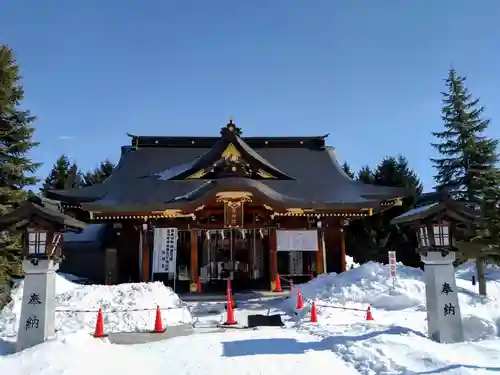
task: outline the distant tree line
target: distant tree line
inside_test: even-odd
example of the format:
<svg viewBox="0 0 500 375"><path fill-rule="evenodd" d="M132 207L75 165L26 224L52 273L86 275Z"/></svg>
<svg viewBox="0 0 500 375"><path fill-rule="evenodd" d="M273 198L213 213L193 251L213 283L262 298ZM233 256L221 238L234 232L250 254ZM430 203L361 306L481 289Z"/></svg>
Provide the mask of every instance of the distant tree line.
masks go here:
<svg viewBox="0 0 500 375"><path fill-rule="evenodd" d="M110 160L106 159L93 169L84 173L78 167L76 163L72 163L66 155L61 155L56 161L48 175L45 179L40 191L42 195L46 196L48 191L53 190L58 190L74 188L85 187L104 182L111 174L115 166Z"/></svg>

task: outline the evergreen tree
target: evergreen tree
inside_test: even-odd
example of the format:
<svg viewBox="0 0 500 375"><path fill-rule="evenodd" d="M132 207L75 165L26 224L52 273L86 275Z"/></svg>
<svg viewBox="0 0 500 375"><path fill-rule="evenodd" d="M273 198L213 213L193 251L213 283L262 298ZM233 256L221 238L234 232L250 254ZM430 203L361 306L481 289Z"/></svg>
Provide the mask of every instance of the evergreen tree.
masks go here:
<svg viewBox="0 0 500 375"><path fill-rule="evenodd" d="M381 262L387 262L387 251L391 249L396 250L398 259L408 266L420 266L420 261L419 257L414 250L416 245L416 237L410 228L396 228L390 224L391 219L414 207L415 201L422 191L422 183L414 171L409 167L407 159L402 156L384 158L373 171L367 166L363 167L358 176L361 181L378 185L397 187L405 187L410 196L404 199L401 207L394 207L382 213L355 221L348 227L347 236L349 253L359 262L365 262L371 260Z"/></svg>
<svg viewBox="0 0 500 375"><path fill-rule="evenodd" d="M441 142L431 144L439 153L441 157L430 159L437 170L435 177L437 190L447 189L455 198L464 199L473 202L480 202L485 184L485 175L494 169L498 159L497 149L498 141L485 136L484 132L488 127L490 120L482 119L483 107L479 105L479 99L474 99L465 86L466 77L458 76L454 70L450 69L448 78L445 80L447 91L443 93L443 103L442 116L445 130L431 133Z"/></svg>
<svg viewBox="0 0 500 375"><path fill-rule="evenodd" d="M104 182L112 173L115 167L115 166L110 160L106 159L105 161L101 162L99 166L92 171L86 173L83 177L83 186L89 186L100 183Z"/></svg>
<svg viewBox="0 0 500 375"><path fill-rule="evenodd" d="M464 250L468 256L476 258L480 294L486 295L486 285L484 275L484 261L493 254L490 242L492 235L497 235L497 223L499 219L498 208L498 201L500 181L500 175L496 166L498 159L497 148L499 140L494 140L484 135L484 131L488 128L490 121L482 118L484 108L479 105L479 99L473 98L465 85L466 77L460 76L451 68L446 81L446 90L443 94L443 103L442 116L445 130L431 133L441 142L432 144L437 150L441 157L430 159L437 170L435 178L438 190L446 189L454 198L464 200L481 208L481 218L475 225L481 229L474 238L478 240L475 245ZM493 252L498 252L498 244ZM471 256L471 248L474 254Z"/></svg>
<svg viewBox="0 0 500 375"><path fill-rule="evenodd" d="M378 185L400 187L405 187L412 197L418 196L422 193L423 187L419 178L413 170L409 168L408 161L405 157L401 156L396 157L385 157L373 173L374 184Z"/></svg>
<svg viewBox="0 0 500 375"><path fill-rule="evenodd" d="M373 173L371 169L368 165L366 165L362 167L358 173L357 178L360 181L367 184L373 184L374 182L374 178Z"/></svg>
<svg viewBox="0 0 500 375"><path fill-rule="evenodd" d="M33 174L41 164L35 163L27 156L30 150L39 144L31 139L35 129L31 126L35 119L29 111L20 109L20 104L24 96L18 64L15 60L11 48L1 44L0 49L0 215L9 211L26 198L27 193L24 188L37 182L36 178ZM0 285L7 285L11 276L21 272L20 262L21 236L16 233L8 233L4 231L0 235Z"/></svg>
<svg viewBox="0 0 500 375"><path fill-rule="evenodd" d="M65 155L61 155L57 160L48 176L45 180L43 185L41 189L41 193L46 197L48 190L57 190L73 188L81 186L80 174L75 163L71 164L69 158Z"/></svg>
<svg viewBox="0 0 500 375"><path fill-rule="evenodd" d="M350 166L347 162L344 162L342 166L343 171L352 179L355 179L355 174L352 170Z"/></svg>

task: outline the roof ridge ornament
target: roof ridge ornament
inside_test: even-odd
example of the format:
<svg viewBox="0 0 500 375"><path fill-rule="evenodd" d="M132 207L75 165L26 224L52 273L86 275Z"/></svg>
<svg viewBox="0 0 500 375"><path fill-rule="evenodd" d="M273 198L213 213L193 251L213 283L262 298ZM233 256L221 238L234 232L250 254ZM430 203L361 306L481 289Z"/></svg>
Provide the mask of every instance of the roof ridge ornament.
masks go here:
<svg viewBox="0 0 500 375"><path fill-rule="evenodd" d="M231 134L241 137L242 132L241 128L236 125L233 121L233 117L229 115L229 121L225 126L221 128L221 132L220 132L223 137L228 135Z"/></svg>

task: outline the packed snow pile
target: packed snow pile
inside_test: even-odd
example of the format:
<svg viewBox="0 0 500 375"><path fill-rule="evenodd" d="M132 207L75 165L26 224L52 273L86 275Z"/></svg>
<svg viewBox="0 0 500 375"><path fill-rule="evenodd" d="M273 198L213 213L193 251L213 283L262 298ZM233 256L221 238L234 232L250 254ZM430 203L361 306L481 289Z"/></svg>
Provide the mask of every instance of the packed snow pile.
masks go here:
<svg viewBox="0 0 500 375"><path fill-rule="evenodd" d="M425 301L425 289L422 280L423 272L419 269L398 265L398 278L395 284L396 289L392 290L393 283L389 271L389 266L373 262L369 262L340 274L333 273L326 275L321 275L308 283L300 285L301 293L305 298L320 301L324 304L337 305L343 305L348 304L352 306L363 307L370 305L375 308L380 308L396 310L423 305Z"/></svg>
<svg viewBox="0 0 500 375"><path fill-rule="evenodd" d="M370 305L381 323L404 322L404 326L421 332L426 332L425 287L422 270L397 263L397 277L393 284L388 265L370 262L340 274L322 275L305 284L297 285L306 300L315 300L319 308L318 311L323 321L332 321L349 324L363 320L364 312ZM457 269L457 285L464 326L465 335L468 341L500 336L500 268L492 266L487 268L487 281L488 297L484 298L477 294L477 285L472 285L471 276L475 271L475 264L467 262ZM296 300L294 296L286 301L288 309L295 307Z"/></svg>
<svg viewBox="0 0 500 375"><path fill-rule="evenodd" d="M182 303L177 294L160 282L150 283L133 283L110 286L102 285L81 285L73 283L57 273L56 278L56 328L58 335L83 330L91 333L95 326L98 308L102 308L105 328L106 332L123 332L147 330L152 330L154 323L156 305L160 306L165 326L191 322L191 316L189 311ZM23 281L13 291L13 301L0 312L0 338L15 337L18 328L23 290Z"/></svg>

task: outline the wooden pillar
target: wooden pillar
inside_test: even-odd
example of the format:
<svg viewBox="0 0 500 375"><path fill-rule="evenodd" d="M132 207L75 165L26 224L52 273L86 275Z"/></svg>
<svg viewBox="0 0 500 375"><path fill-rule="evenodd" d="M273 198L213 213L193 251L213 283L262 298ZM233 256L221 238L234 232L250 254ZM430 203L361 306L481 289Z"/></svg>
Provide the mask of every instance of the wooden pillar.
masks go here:
<svg viewBox="0 0 500 375"><path fill-rule="evenodd" d="M142 263L141 278L143 282L147 282L151 280L152 278L150 272L150 265L151 259L147 231L141 229L140 234L140 235L142 239L141 243L142 245Z"/></svg>
<svg viewBox="0 0 500 375"><path fill-rule="evenodd" d="M316 271L318 275L323 273L325 272L324 268L324 264L323 239L322 233L323 229L318 227L317 232L317 237L318 245L316 253Z"/></svg>
<svg viewBox="0 0 500 375"><path fill-rule="evenodd" d="M340 248L340 266L341 272L345 272L346 270L346 252L345 233L345 229L341 227L339 228L340 236L339 234Z"/></svg>
<svg viewBox="0 0 500 375"><path fill-rule="evenodd" d="M275 290L276 281L276 277L278 270L277 244L277 236L276 229L270 227L269 232L269 259L270 273L271 287L271 291Z"/></svg>
<svg viewBox="0 0 500 375"><path fill-rule="evenodd" d="M191 280L190 291L193 292L197 290L197 281L199 277L198 256L198 231L193 228L190 232L190 278Z"/></svg>

